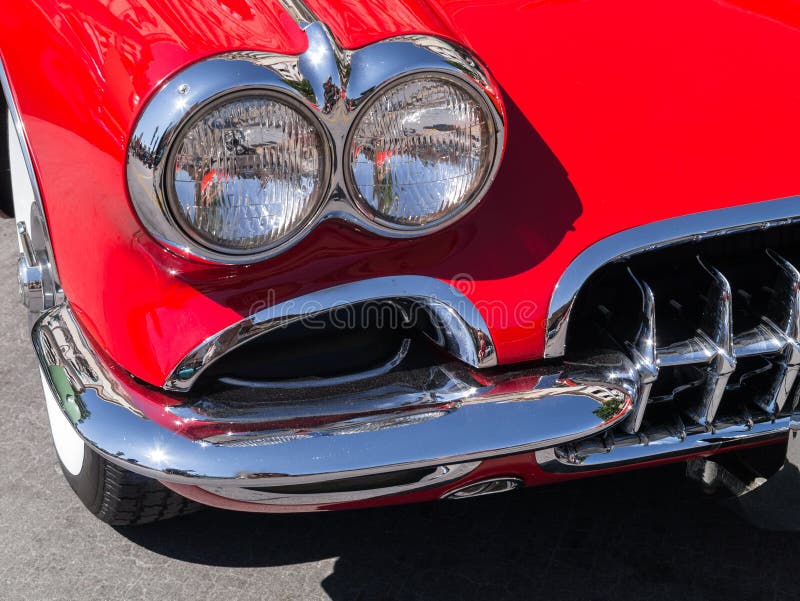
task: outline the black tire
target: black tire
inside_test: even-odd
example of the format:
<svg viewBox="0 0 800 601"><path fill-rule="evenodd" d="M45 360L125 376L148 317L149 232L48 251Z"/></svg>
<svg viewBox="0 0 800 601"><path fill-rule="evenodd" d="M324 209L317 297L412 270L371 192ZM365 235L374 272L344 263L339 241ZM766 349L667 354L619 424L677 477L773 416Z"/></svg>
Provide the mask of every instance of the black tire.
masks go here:
<svg viewBox="0 0 800 601"><path fill-rule="evenodd" d="M61 464L62 472L73 490L91 513L104 522L118 526L139 525L163 520L191 513L200 509L201 505L183 497L167 488L156 480L134 473L108 461L88 447L84 447L84 458L81 470L77 475L73 475Z"/></svg>

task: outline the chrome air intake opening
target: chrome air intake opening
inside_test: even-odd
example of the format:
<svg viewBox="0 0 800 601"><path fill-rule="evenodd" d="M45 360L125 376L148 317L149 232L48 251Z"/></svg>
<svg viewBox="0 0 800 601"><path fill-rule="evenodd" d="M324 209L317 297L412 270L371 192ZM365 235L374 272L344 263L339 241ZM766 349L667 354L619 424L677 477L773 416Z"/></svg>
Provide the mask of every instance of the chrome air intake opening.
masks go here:
<svg viewBox="0 0 800 601"><path fill-rule="evenodd" d="M425 314L406 311L395 302L370 303L366 302L337 308L275 329L253 339L232 351L210 366L194 384L194 393L246 397L250 394L264 396L264 391L300 389L308 391L334 386L354 385L358 382L376 378L395 371L435 365L449 360L436 343L438 334Z"/></svg>
<svg viewBox="0 0 800 601"><path fill-rule="evenodd" d="M187 354L173 369L164 384L166 390L188 392L201 380L209 381L205 374L218 363L230 365L237 362L225 360L238 350L269 339L271 334L289 329L297 323L300 332L318 333L322 331L333 331L337 337L350 330L374 330L373 326L384 333L388 330L409 329L417 331L453 358L473 367L490 367L496 365L496 355L490 333L480 313L467 297L445 282L431 277L403 275L366 279L324 289L267 306L211 336ZM274 358L278 350L273 345L272 354L264 359ZM225 373L217 367L216 374ZM272 377L266 373L264 380Z"/></svg>
<svg viewBox="0 0 800 601"><path fill-rule="evenodd" d="M539 458L579 466L604 465L699 449L711 449L744 441L783 437L797 401L796 382L800 364L800 262L800 225L783 225L766 229L722 235L631 256L600 268L584 284L577 297L567 333L567 355L590 353L611 348L625 353L636 364L642 390L627 421L598 437L557 448Z"/></svg>

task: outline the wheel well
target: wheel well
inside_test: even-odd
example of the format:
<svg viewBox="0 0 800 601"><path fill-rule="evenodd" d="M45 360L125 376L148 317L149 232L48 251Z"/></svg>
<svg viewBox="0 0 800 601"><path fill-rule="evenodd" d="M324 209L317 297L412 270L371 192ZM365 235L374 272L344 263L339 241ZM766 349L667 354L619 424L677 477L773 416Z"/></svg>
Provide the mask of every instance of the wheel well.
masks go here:
<svg viewBox="0 0 800 601"><path fill-rule="evenodd" d="M2 90L0 90L0 212L2 217L13 217L14 213L13 196L10 165L10 151L8 141L8 127L10 127L8 116L8 105Z"/></svg>

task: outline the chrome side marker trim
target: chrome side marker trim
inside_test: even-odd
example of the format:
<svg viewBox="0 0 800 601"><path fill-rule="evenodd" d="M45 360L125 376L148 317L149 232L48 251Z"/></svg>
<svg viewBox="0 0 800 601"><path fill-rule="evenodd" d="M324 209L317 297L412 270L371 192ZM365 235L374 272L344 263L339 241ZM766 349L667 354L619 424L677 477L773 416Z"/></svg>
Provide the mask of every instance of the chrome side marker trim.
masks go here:
<svg viewBox="0 0 800 601"><path fill-rule="evenodd" d="M442 497L443 499L456 500L471 498L508 492L521 488L524 482L519 478L509 477L504 477L478 481L449 492Z"/></svg>
<svg viewBox="0 0 800 601"><path fill-rule="evenodd" d="M800 197L795 196L688 215L651 223L617 233L599 241L586 249L573 260L561 276L550 299L544 356L550 358L557 358L565 355L567 330L571 316L571 311L579 291L588 278L601 267L611 262L645 252L682 243L687 241L788 224L800 221Z"/></svg>
<svg viewBox="0 0 800 601"><path fill-rule="evenodd" d="M369 478L359 480L366 481L363 485L357 482L359 479L343 479L336 488L344 489L333 491L315 490L313 486L300 487L296 486L284 487L276 486L256 488L248 487L203 486L203 490L228 499L264 505L299 508L341 503L349 503L371 499L400 495L445 485L465 477L479 466L481 462L469 462L460 464L442 465L427 471L421 478L415 478L410 482L393 485L369 487ZM376 481L378 482L387 475L378 475ZM402 476L403 472L396 472Z"/></svg>
<svg viewBox="0 0 800 601"><path fill-rule="evenodd" d="M15 103L5 67L0 60L0 91L7 101L9 122L8 141L11 157L12 170L20 171L12 179L14 199L14 205L20 251L20 255L17 263L19 290L22 302L28 310L29 326L33 324L43 311L64 301L46 220L44 214L41 193L27 141L24 125ZM7 115L0 115L1 120ZM0 144L7 143L3 139Z"/></svg>
<svg viewBox="0 0 800 601"><path fill-rule="evenodd" d="M432 341L457 359L471 366L482 368L495 366L497 362L494 346L488 327L480 313L468 298L451 286L437 279L423 276L396 276L369 279L333 287L292 299L262 310L229 327L204 341L177 364L163 385L166 390L188 391L201 374L212 364L228 353L255 338L289 324L320 316L335 309L363 303L389 302L397 306L411 324L421 317L417 312L422 312L434 327L436 334Z"/></svg>

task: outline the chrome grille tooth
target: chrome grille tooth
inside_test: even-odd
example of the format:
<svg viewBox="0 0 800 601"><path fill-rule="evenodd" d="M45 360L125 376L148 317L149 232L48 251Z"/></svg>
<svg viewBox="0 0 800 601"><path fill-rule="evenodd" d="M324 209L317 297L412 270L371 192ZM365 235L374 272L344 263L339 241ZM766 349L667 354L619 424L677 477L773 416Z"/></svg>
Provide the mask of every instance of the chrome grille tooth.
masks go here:
<svg viewBox="0 0 800 601"><path fill-rule="evenodd" d="M769 249L765 252L778 267L780 281L774 299L777 309L777 314L783 317L782 323L776 323L767 316L761 317L764 324L773 331L776 337L781 338L784 343L781 359L778 363L778 372L770 396L761 400L759 404L768 414L775 415L784 409L800 369L800 316L800 272L789 262L777 253Z"/></svg>
<svg viewBox="0 0 800 601"><path fill-rule="evenodd" d="M652 387L658 376L658 368L656 350L655 300L653 292L647 283L640 281L629 268L628 273L642 294L642 321L633 341L626 341L626 346L636 369L640 380L639 393L634 402L634 406L629 417L622 426L625 431L629 433L637 432L641 425Z"/></svg>
<svg viewBox="0 0 800 601"><path fill-rule="evenodd" d="M693 418L700 424L708 427L712 424L723 396L727 382L736 365L736 360L733 351L732 310L732 297L730 284L723 274L713 266L706 265L698 256L697 260L700 265L711 278L709 288L705 296L706 302L698 335L714 347L715 353L708 366L701 404L690 412Z"/></svg>

